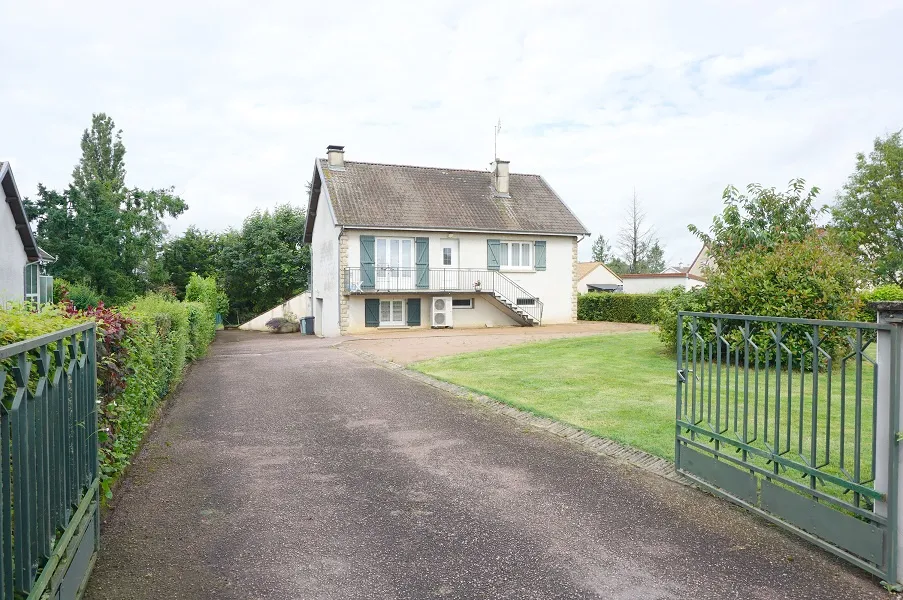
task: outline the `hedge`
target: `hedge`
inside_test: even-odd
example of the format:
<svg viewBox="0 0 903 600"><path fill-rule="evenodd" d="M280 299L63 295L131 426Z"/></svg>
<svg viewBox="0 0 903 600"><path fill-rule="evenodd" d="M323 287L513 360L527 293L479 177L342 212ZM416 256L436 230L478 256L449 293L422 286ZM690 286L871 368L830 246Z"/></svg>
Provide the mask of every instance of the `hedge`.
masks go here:
<svg viewBox="0 0 903 600"><path fill-rule="evenodd" d="M39 312L31 312L19 306L0 311L0 344L4 345L61 329L86 320L95 320L98 324L99 439L101 446L101 484L106 498L111 497L111 485L129 464L156 412L162 398L175 389L182 380L186 365L192 360L204 355L214 336L215 314L207 305L199 302L180 302L168 297L153 294L136 299L130 306L114 309L101 305L87 310L78 310L70 302L45 308Z"/></svg>
<svg viewBox="0 0 903 600"><path fill-rule="evenodd" d="M661 301L661 296L654 294L634 294L589 292L578 297L578 319L589 321L603 321L650 324L654 322L655 312Z"/></svg>

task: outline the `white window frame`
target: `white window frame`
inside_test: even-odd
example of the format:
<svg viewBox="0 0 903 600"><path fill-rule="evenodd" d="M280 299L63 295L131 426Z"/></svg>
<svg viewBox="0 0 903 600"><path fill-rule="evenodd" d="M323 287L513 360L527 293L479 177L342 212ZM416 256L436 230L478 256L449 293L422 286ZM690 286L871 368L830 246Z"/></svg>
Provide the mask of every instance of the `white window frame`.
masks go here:
<svg viewBox="0 0 903 600"><path fill-rule="evenodd" d="M388 298L390 299L380 299L379 312L379 327L401 327L406 326L406 300L404 299ZM401 306L400 314L401 316L399 321L392 319L392 313L395 303L399 303ZM389 304L389 314L390 320L386 321L383 320L383 304Z"/></svg>
<svg viewBox="0 0 903 600"><path fill-rule="evenodd" d="M500 258L499 256L500 269L504 271L531 271L535 270L535 244L533 241L511 240L502 240L500 244ZM524 252L526 248L527 264L523 264ZM514 248L518 249L516 254Z"/></svg>
<svg viewBox="0 0 903 600"><path fill-rule="evenodd" d="M380 289L394 289L401 290L414 289L414 273L416 261L416 246L414 238L402 237L383 237L375 237L374 250L374 264L376 283L376 287ZM397 265L393 265L392 248L393 242L397 242ZM404 265L404 247L405 243L409 244L408 263ZM380 245L384 246L384 256L380 255Z"/></svg>
<svg viewBox="0 0 903 600"><path fill-rule="evenodd" d="M469 310L474 308L474 298L452 298L452 306L453 310ZM455 302L461 302L464 301L470 303L465 306L455 306Z"/></svg>

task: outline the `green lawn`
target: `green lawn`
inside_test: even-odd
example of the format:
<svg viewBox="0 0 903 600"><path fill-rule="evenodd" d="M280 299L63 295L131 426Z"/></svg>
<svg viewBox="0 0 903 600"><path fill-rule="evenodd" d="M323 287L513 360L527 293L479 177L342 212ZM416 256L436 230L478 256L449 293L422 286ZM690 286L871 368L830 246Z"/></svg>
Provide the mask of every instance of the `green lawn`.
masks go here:
<svg viewBox="0 0 903 600"><path fill-rule="evenodd" d="M654 333L643 332L564 339L454 356L415 363L411 368L440 379L460 385L523 409L568 423L598 435L637 447L659 456L673 459L675 404L675 359L666 352Z"/></svg>
<svg viewBox="0 0 903 600"><path fill-rule="evenodd" d="M557 419L591 432L673 460L676 380L674 357L664 349L654 333L642 332L555 340L419 362L410 368L473 390L528 411ZM855 453L855 364L851 361L847 368L846 388L847 410L841 419L840 401L841 381L838 366L832 372L832 386L827 386L827 372L819 373L818 449L815 463L825 461L825 447L829 435L830 455L825 471L838 475L842 466L852 473ZM805 373L804 392L799 393L800 371L794 371L791 390L787 390L786 370L782 382L781 448L791 444L787 458L801 462L810 457L812 372ZM872 441L872 368L866 364L863 369L861 468L863 481L871 476ZM758 434L750 444L765 450L765 384L763 372L759 380L758 411L755 404L755 382L751 371L749 385L750 436ZM735 408L733 369L723 369L721 421L728 437L734 436L734 413L743 414L743 396ZM708 372L701 364L697 366L698 410L705 410L708 421L708 399L702 389L708 386ZM774 371L772 367L769 393L768 441L773 444L774 394ZM846 456L840 465L841 438ZM753 429L753 413L758 413L757 428ZM736 435L742 434L742 417ZM688 412L692 405L688 392ZM832 406L829 418L826 406Z"/></svg>

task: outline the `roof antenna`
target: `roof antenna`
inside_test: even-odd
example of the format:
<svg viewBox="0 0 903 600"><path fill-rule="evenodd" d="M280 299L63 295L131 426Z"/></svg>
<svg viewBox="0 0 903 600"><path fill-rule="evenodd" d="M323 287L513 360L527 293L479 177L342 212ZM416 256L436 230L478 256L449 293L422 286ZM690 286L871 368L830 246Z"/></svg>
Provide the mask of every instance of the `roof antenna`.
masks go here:
<svg viewBox="0 0 903 600"><path fill-rule="evenodd" d="M498 160L497 143L498 136L501 130L502 126L500 116L497 124L494 128L494 160L496 161Z"/></svg>

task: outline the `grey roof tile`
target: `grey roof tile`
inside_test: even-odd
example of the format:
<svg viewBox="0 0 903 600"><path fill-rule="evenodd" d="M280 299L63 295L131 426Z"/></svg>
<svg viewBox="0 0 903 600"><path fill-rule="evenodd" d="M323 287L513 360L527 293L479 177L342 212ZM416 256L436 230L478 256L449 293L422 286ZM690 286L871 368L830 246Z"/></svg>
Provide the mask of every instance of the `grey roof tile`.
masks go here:
<svg viewBox="0 0 903 600"><path fill-rule="evenodd" d="M510 198L501 198L492 193L490 172L408 166L346 161L344 170L329 170L326 159L318 159L339 225L351 226L398 228L427 228L469 229L494 232L525 232L578 235L587 233L586 228L539 175L510 174Z"/></svg>

